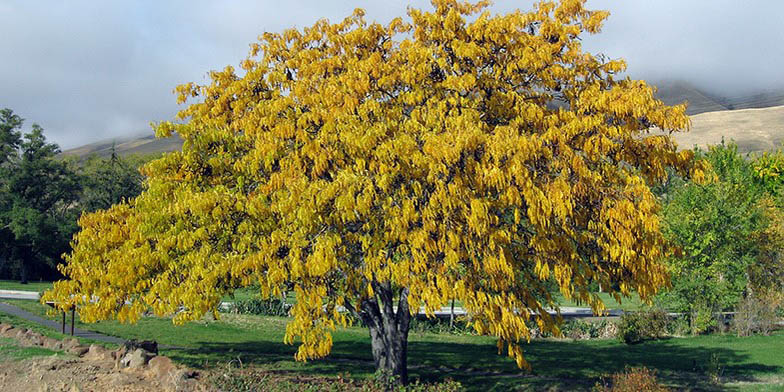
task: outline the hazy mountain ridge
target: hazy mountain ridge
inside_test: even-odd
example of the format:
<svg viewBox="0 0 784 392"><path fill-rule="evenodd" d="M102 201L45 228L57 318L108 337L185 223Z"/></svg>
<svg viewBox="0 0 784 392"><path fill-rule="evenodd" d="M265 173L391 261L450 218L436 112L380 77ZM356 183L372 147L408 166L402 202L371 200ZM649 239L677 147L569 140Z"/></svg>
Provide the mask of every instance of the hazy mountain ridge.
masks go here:
<svg viewBox="0 0 784 392"><path fill-rule="evenodd" d="M176 135L166 138L157 138L153 135L134 138L120 138L101 141L70 149L64 151L62 154L67 156L70 155L83 157L93 154L104 157L111 156L112 145L119 155L144 154L154 154L181 150L184 141L180 137Z"/></svg>
<svg viewBox="0 0 784 392"><path fill-rule="evenodd" d="M687 82L677 81L652 82L658 89L657 96L670 106L688 101L687 113L693 118L691 132L674 134L675 139L681 148L691 148L696 145L703 147L721 142L722 136L726 141L735 140L743 152L767 151L777 148L784 139L784 90L773 90L732 97L722 97L703 91ZM167 138L158 138L150 136L122 138L100 141L64 151L63 155L86 156L92 154L109 157L113 143L120 155L161 153L180 150L184 142L177 135Z"/></svg>

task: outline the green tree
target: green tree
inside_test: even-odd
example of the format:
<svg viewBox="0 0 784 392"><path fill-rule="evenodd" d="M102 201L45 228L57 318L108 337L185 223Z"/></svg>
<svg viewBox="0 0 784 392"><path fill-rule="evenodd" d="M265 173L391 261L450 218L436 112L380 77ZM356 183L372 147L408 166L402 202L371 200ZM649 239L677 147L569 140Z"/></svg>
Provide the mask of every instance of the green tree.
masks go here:
<svg viewBox="0 0 784 392"><path fill-rule="evenodd" d="M7 260L11 271L25 283L31 274L50 275L56 272L55 267L62 253L68 249L68 243L76 228L76 217L78 213L76 206L80 190L79 178L68 164L55 158L59 151L58 145L46 142L41 126L33 123L31 131L15 144L15 137L10 137L11 142L3 145L2 150L5 155L5 161L0 167L0 228ZM13 134L22 126L22 120L8 110L3 112L3 124L1 128L5 135Z"/></svg>
<svg viewBox="0 0 784 392"><path fill-rule="evenodd" d="M710 147L707 152L698 152L698 158L710 162L716 180L705 184L673 181L679 185L670 189L664 197L663 217L665 222L663 233L678 250L668 260L673 285L661 298L675 311L689 313L692 330L697 333L713 323L713 312L732 310L749 290L749 275L760 263L761 252L766 245L760 242L777 240L776 233L764 231L771 220L766 217L761 201L766 194L763 187L755 180L752 162L739 153L735 144L722 144Z"/></svg>
<svg viewBox="0 0 784 392"><path fill-rule="evenodd" d="M484 2L475 5L451 0L433 0L434 11L409 10L410 24L398 17L386 25L365 22L362 9L336 25L323 20L306 29L266 35L253 47L240 75L231 67L212 73L209 85L180 85L179 100L199 99L179 114L184 124L162 123L157 130L159 137L175 131L185 140L183 149L145 165L146 189L137 199L82 217L74 248L62 270L67 277L42 297L78 309L83 321L113 318L133 322L149 309L160 315L173 313L176 324L195 319L216 308L223 294L257 282L263 296L272 296L291 286L297 297L284 341L300 343L297 360L326 356L332 348L331 332L350 321L343 309L361 319L369 329L373 357L378 370L407 380L407 343L411 314L422 306L429 315L456 297L471 314L476 332L498 336L498 347L525 367L522 345L529 336L533 312L541 329L558 333L558 323L544 311L552 303L546 285L554 280L564 297L582 299L598 311L604 309L600 298L589 291L592 281L619 297L634 292L649 300L668 279L660 260L664 243L659 227L658 204L648 185L661 180L669 167L702 176L702 164L694 165L691 151L678 152L669 137L647 134L651 126L675 132L689 125L684 106L664 106L645 82L616 78L626 64L583 52L579 35L598 32L607 13L586 10L581 0L539 3L534 11L491 16Z"/></svg>
<svg viewBox="0 0 784 392"><path fill-rule="evenodd" d="M83 191L80 201L80 208L84 211L91 212L100 209L107 209L113 205L135 197L142 192L143 177L139 171L140 165L153 157L122 157L118 155L113 146L110 157L104 158L95 155L90 157L83 163L80 173L83 178Z"/></svg>

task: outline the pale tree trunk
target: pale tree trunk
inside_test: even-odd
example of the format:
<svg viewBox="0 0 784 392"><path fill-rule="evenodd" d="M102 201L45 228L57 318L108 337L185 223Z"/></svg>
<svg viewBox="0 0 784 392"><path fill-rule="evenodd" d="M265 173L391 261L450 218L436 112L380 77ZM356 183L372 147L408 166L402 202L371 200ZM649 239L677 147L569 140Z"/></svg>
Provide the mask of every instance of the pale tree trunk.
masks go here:
<svg viewBox="0 0 784 392"><path fill-rule="evenodd" d="M372 352L376 368L382 377L394 377L394 383L408 384L407 363L407 341L410 323L410 314L407 297L408 289L404 288L400 290L396 311L393 307L394 299L394 293L389 284L372 284L376 294L376 298L365 299L361 302L359 315L368 327L370 332Z"/></svg>
<svg viewBox="0 0 784 392"><path fill-rule="evenodd" d="M454 320L455 316L454 311L455 304L455 300L454 297L451 301L450 312L450 320L449 324L450 330L452 330L454 326Z"/></svg>

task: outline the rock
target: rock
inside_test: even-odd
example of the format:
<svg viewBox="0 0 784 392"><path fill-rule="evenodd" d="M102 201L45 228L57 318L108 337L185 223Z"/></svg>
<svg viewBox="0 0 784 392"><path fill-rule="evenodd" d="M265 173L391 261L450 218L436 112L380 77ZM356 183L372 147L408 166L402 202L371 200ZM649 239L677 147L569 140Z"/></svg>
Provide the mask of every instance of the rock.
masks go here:
<svg viewBox="0 0 784 392"><path fill-rule="evenodd" d="M57 370L59 366L62 362L58 358L54 357L49 357L44 359L43 359L37 363L37 367L39 371L43 371L44 372L48 371Z"/></svg>
<svg viewBox="0 0 784 392"><path fill-rule="evenodd" d="M59 350L63 349L63 347L62 342L57 339L56 339L49 337L44 337L43 340L43 346L46 348L55 350Z"/></svg>
<svg viewBox="0 0 784 392"><path fill-rule="evenodd" d="M114 359L111 352L104 347L96 344L92 344L89 348L88 352L84 357L91 360L106 361L111 361Z"/></svg>
<svg viewBox="0 0 784 392"><path fill-rule="evenodd" d="M8 337L14 337L16 334L18 330L16 328L12 327L8 329L7 329L3 332L2 333L3 336Z"/></svg>
<svg viewBox="0 0 784 392"><path fill-rule="evenodd" d="M167 381L172 385L174 390L179 391L191 391L204 390L199 387L199 373L185 369L180 369L171 373Z"/></svg>
<svg viewBox="0 0 784 392"><path fill-rule="evenodd" d="M24 338L28 331L26 328L21 328L23 329L18 329L15 335L16 338Z"/></svg>
<svg viewBox="0 0 784 392"><path fill-rule="evenodd" d="M170 358L163 356L157 356L148 361L149 370L159 378L164 380L168 378L173 373L177 371L176 365L172 362Z"/></svg>
<svg viewBox="0 0 784 392"><path fill-rule="evenodd" d="M68 353L78 356L82 356L83 355L89 351L89 347L85 346L78 345L69 349L68 348Z"/></svg>
<svg viewBox="0 0 784 392"><path fill-rule="evenodd" d="M43 337L34 335L29 335L29 336L24 339L24 340L27 345L34 346L43 346L44 342Z"/></svg>
<svg viewBox="0 0 784 392"><path fill-rule="evenodd" d="M79 346L79 341L75 338L71 338L63 341L62 345L63 349L68 350L77 346Z"/></svg>
<svg viewBox="0 0 784 392"><path fill-rule="evenodd" d="M131 352L137 349L142 349L150 353L157 355L158 353L158 345L156 341L145 340L143 341L139 341L135 339L125 341L124 346L127 351Z"/></svg>
<svg viewBox="0 0 784 392"><path fill-rule="evenodd" d="M6 331L14 328L12 325L4 323L0 323L0 333L5 333Z"/></svg>
<svg viewBox="0 0 784 392"><path fill-rule="evenodd" d="M122 367L138 368L142 367L148 363L148 362L154 355L151 354L142 349L138 348L137 349L127 354L121 359L120 363Z"/></svg>

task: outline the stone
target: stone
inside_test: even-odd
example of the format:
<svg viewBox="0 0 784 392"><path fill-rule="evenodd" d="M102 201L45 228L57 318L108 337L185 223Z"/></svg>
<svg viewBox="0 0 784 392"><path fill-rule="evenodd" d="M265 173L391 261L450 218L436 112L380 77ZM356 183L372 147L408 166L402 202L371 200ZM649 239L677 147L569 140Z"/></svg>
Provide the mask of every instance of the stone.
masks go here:
<svg viewBox="0 0 784 392"><path fill-rule="evenodd" d="M33 334L26 336L24 339L24 343L31 346L43 346L44 344L44 340L42 336L34 334Z"/></svg>
<svg viewBox="0 0 784 392"><path fill-rule="evenodd" d="M141 341L135 339L124 341L124 346L129 353L137 349L142 349L150 353L157 355L158 353L158 345L156 341L147 340Z"/></svg>
<svg viewBox="0 0 784 392"><path fill-rule="evenodd" d="M127 354L127 350L123 345L116 350L112 351L112 355L111 353L113 359L120 359L125 356L126 352Z"/></svg>
<svg viewBox="0 0 784 392"><path fill-rule="evenodd" d="M150 371L159 378L165 380L173 373L177 371L176 365L172 362L170 358L163 356L157 356L149 360L148 365Z"/></svg>
<svg viewBox="0 0 784 392"><path fill-rule="evenodd" d="M80 357L89 351L89 347L80 345L68 349L68 353L75 355Z"/></svg>
<svg viewBox="0 0 784 392"><path fill-rule="evenodd" d="M142 367L148 363L148 362L154 355L151 354L142 349L138 348L130 352L123 357L120 362L122 367L137 368Z"/></svg>
<svg viewBox="0 0 784 392"><path fill-rule="evenodd" d="M79 346L79 341L75 338L71 338L63 341L62 345L63 349L68 350L74 347Z"/></svg>
<svg viewBox="0 0 784 392"><path fill-rule="evenodd" d="M3 332L1 334L6 337L14 337L18 331L16 328L12 327L8 329L7 329Z"/></svg>
<svg viewBox="0 0 784 392"><path fill-rule="evenodd" d="M23 329L18 329L15 335L16 338L24 338L28 331L26 328L21 328Z"/></svg>
<svg viewBox="0 0 784 392"><path fill-rule="evenodd" d="M43 346L48 349L59 350L63 349L62 343L60 340L49 337L44 337L43 340Z"/></svg>
<svg viewBox="0 0 784 392"><path fill-rule="evenodd" d="M96 344L91 344L85 358L92 360L105 361L110 361L114 359L112 353L104 347Z"/></svg>

